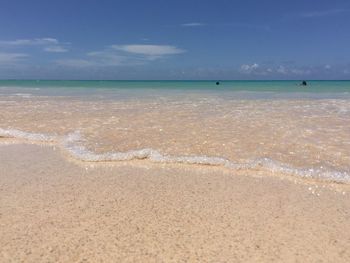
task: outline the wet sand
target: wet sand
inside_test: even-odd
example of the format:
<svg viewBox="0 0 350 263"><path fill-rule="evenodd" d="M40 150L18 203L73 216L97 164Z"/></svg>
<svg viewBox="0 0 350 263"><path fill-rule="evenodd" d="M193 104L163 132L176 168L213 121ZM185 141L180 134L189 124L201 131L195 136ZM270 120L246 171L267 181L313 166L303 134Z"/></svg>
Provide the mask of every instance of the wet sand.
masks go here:
<svg viewBox="0 0 350 263"><path fill-rule="evenodd" d="M153 164L146 161L123 162L111 164L86 163L69 160L56 148L49 146L12 144L0 146L0 262L274 262L350 262L350 196L349 185L336 185L305 181L295 182L277 174L273 176L262 171L231 171L215 167L163 164Z"/></svg>

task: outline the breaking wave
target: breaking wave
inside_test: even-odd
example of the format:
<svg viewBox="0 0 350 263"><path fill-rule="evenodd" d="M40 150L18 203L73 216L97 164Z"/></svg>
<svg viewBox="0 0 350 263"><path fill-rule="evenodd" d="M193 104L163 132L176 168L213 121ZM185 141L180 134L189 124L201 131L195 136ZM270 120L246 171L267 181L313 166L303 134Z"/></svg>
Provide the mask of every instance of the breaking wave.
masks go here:
<svg viewBox="0 0 350 263"><path fill-rule="evenodd" d="M26 132L14 129L9 129L5 130L0 128L0 138L14 138L40 142L46 142L55 143L72 156L80 161L91 162L104 162L121 161L142 160L146 159L155 163L175 163L198 165L219 166L235 170L261 169L269 171L273 173L279 173L296 176L303 178L317 179L339 183L350 183L350 173L343 171L328 170L323 168L296 168L268 158L260 158L251 160L245 163L238 163L228 159L220 157L202 156L179 156L167 155L151 148L147 148L138 150L132 150L124 152L111 152L99 154L93 152L87 149L84 145L84 140L78 131L69 134L65 136L58 136Z"/></svg>

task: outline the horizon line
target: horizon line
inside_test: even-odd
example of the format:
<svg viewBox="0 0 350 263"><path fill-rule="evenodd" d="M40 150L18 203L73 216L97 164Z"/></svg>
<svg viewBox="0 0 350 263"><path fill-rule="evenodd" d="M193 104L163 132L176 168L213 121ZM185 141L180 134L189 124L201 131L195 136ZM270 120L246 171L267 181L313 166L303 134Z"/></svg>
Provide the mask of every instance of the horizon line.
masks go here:
<svg viewBox="0 0 350 263"><path fill-rule="evenodd" d="M221 82L228 81L303 81L301 80L310 81L350 81L350 79L40 79L32 78L34 79L28 78L21 79L13 78L8 78L4 79L0 78L0 81L151 81L204 81L223 81Z"/></svg>

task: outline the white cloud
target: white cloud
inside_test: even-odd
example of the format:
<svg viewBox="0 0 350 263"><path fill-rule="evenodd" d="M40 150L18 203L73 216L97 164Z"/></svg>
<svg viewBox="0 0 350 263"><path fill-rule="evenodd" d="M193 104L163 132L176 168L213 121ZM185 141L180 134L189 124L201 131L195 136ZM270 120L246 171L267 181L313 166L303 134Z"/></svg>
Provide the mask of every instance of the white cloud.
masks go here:
<svg viewBox="0 0 350 263"><path fill-rule="evenodd" d="M129 45L112 45L112 48L116 50L123 51L128 53L141 55L153 58L158 58L163 56L170 55L180 54L186 52L185 50L169 45L153 45L135 44L131 44Z"/></svg>
<svg viewBox="0 0 350 263"><path fill-rule="evenodd" d="M329 9L331 10L315 11L301 13L301 17L308 18L320 17L327 16L335 15L340 13L349 12L350 10L348 9Z"/></svg>
<svg viewBox="0 0 350 263"><path fill-rule="evenodd" d="M0 41L0 45L5 46L19 46L36 45L47 45L58 44L59 42L57 39L53 38L37 38L35 39L20 39L16 40Z"/></svg>
<svg viewBox="0 0 350 263"><path fill-rule="evenodd" d="M310 75L312 72L312 70L308 68L298 68L292 67L294 68L288 68L282 65L276 69L276 71L278 74L287 75L301 75L299 76L306 75Z"/></svg>
<svg viewBox="0 0 350 263"><path fill-rule="evenodd" d="M29 46L38 46L43 48L43 51L50 52L54 52L59 53L66 52L69 50L65 47L68 43L60 43L57 39L48 37L46 38L25 39L9 40L0 40L0 46L4 47L13 48L17 48Z"/></svg>
<svg viewBox="0 0 350 263"><path fill-rule="evenodd" d="M259 67L260 66L256 63L255 63L251 65L247 64L245 64L241 65L240 70L242 73L246 73L247 74L255 72Z"/></svg>
<svg viewBox="0 0 350 263"><path fill-rule="evenodd" d="M258 24L260 25L247 23L238 22L234 22L216 23L209 24L197 22L192 22L190 23L185 23L180 25L180 26L185 27L200 27L207 26L226 27L233 27L240 28L253 29L267 31L271 31L271 27L268 25L264 25Z"/></svg>
<svg viewBox="0 0 350 263"><path fill-rule="evenodd" d="M27 57L29 56L27 54L17 53L6 53L0 52L0 64L3 65L8 65L13 64L17 62L21 61Z"/></svg>
<svg viewBox="0 0 350 263"><path fill-rule="evenodd" d="M309 68L302 68L292 67L292 68L281 65L277 67L276 72L277 73L283 75L295 75L299 76L306 75L310 75L312 72L313 71Z"/></svg>
<svg viewBox="0 0 350 263"><path fill-rule="evenodd" d="M86 55L83 59L61 59L56 61L57 65L72 67L76 68L93 67L101 67L122 66L139 65L144 63L143 61L129 58L127 57L117 55L106 51L107 52L101 51L96 52L91 52Z"/></svg>
<svg viewBox="0 0 350 263"><path fill-rule="evenodd" d="M48 52L59 53L68 52L68 49L65 48L61 46L50 46L45 48L44 47L44 51Z"/></svg>
<svg viewBox="0 0 350 263"><path fill-rule="evenodd" d="M252 64L244 64L240 66L239 71L241 73L249 75L262 76L284 75L285 76L298 76L309 75L317 71L317 69L313 67L294 67L282 65L270 66L272 65L260 65L256 63Z"/></svg>
<svg viewBox="0 0 350 263"><path fill-rule="evenodd" d="M311 70L307 69L299 69L295 68L297 69L291 69L290 72L292 75L308 75L312 73Z"/></svg>
<svg viewBox="0 0 350 263"><path fill-rule="evenodd" d="M100 66L115 66L140 64L139 60L138 63L136 59L132 59L129 57L121 55L113 50L105 50L103 51L89 52L87 55L91 61L94 61L95 65Z"/></svg>
<svg viewBox="0 0 350 263"><path fill-rule="evenodd" d="M97 67L120 66L142 65L150 62L151 61L163 58L167 56L178 54L185 52L185 50L169 45L149 45L135 44L133 45L113 45L103 50L99 51L90 52L86 54L83 58L75 59L65 59L57 60L56 63L60 65L74 67L88 67L92 66Z"/></svg>
<svg viewBox="0 0 350 263"><path fill-rule="evenodd" d="M279 66L276 71L277 73L284 74L288 74L288 72L285 66Z"/></svg>
<svg viewBox="0 0 350 263"><path fill-rule="evenodd" d="M181 26L186 27L197 27L204 26L207 24L196 22L190 22L192 23L187 23L181 24Z"/></svg>

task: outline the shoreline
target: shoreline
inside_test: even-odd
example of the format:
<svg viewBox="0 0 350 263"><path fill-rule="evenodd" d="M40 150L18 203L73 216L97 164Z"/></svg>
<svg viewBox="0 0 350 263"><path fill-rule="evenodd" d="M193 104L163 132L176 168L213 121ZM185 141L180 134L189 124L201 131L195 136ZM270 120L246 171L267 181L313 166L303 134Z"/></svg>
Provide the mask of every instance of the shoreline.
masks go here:
<svg viewBox="0 0 350 263"><path fill-rule="evenodd" d="M345 189L350 188L349 180L347 172L326 170L311 168L299 168L290 166L268 158L260 158L244 163L238 163L224 157L216 156L206 156L186 155L180 156L165 154L151 148L138 149L121 152L109 152L101 154L89 151L84 145L74 144L82 139L79 132L75 132L64 136L53 135L38 133L30 133L15 129L5 130L0 127L0 145L9 145L23 144L28 145L51 146L60 149L61 154L68 160L85 163L98 164L106 164L124 162L136 162L134 161L148 162L154 164L195 166L202 167L216 167L233 172L246 171L258 172L267 174L284 179L290 180L294 182L300 181L302 183L313 183L327 185L335 188L339 185Z"/></svg>
<svg viewBox="0 0 350 263"><path fill-rule="evenodd" d="M111 165L80 163L68 160L51 146L23 144L0 145L0 170L1 190L0 213L1 233L1 256L4 261L18 261L26 258L26 262L51 261L78 261L87 258L91 261L160 261L199 261L203 262L232 260L256 262L285 261L319 261L348 262L350 258L349 246L350 216L350 194L312 183L304 184L267 175L262 171L227 171L218 168L198 166L151 164L147 162L120 163Z"/></svg>

